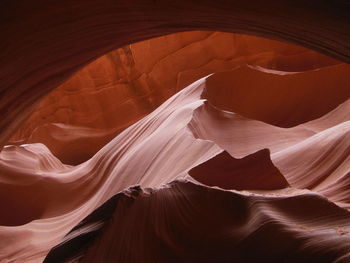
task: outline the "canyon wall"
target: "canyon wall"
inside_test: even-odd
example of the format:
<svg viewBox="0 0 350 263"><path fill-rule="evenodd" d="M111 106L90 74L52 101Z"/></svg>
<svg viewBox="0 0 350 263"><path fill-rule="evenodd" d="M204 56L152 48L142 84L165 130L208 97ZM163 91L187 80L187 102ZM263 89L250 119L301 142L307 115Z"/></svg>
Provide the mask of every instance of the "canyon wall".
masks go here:
<svg viewBox="0 0 350 263"><path fill-rule="evenodd" d="M104 0L100 1L89 0L71 1L67 0L56 3L41 0L29 1L18 1L6 0L1 2L0 17L0 29L4 36L0 41L0 48L2 52L0 59L0 85L1 89L0 112L2 116L0 123L0 145L4 145L28 117L40 99L65 81L69 77L84 66L106 53L122 46L142 40L171 33L192 30L209 30L251 34L298 44L315 50L345 62L350 62L349 33L349 5L347 1L337 0L330 2L320 0L300 1L289 0L279 1L270 0L262 2L255 0L242 1L226 0L214 1L157 1L143 0L121 1Z"/></svg>
<svg viewBox="0 0 350 263"><path fill-rule="evenodd" d="M271 69L278 69L290 72L316 69L321 67L339 64L340 62L307 49L285 43L250 36L227 33L199 31L175 34L136 43L116 50L103 56L87 66L76 74L41 101L31 116L10 140L9 144L36 143L40 142L45 144L53 153L57 157L66 164L78 164L91 158L96 152L124 129L157 108L165 100L196 80L215 72L229 70L247 64L260 66ZM241 88L244 96L250 92L245 85ZM71 151L66 151L68 144ZM260 101L270 101L265 98ZM241 72L243 77L247 73ZM320 82L324 81L319 77Z"/></svg>
<svg viewBox="0 0 350 263"><path fill-rule="evenodd" d="M0 5L1 54L0 59L0 147L0 262L233 262L323 262L346 263L350 261L350 136L349 110L350 84L350 5L344 0L220 1L86 0L51 2L42 0L24 1L4 0Z"/></svg>

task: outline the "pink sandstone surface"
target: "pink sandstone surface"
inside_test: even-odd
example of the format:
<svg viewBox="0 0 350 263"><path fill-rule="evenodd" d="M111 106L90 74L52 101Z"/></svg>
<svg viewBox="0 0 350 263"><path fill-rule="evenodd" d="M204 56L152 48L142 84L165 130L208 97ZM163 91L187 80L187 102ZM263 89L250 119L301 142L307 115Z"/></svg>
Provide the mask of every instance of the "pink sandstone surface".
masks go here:
<svg viewBox="0 0 350 263"><path fill-rule="evenodd" d="M34 75L14 81L10 77L2 82L10 86L0 105L9 111L2 121L1 139L4 146L0 154L0 262L295 262L350 263L350 116L350 67L348 63L347 46L339 44L338 54L332 53L339 43L346 43L346 35L323 46L306 45L333 57L328 57L303 47L257 37L222 32L194 31L174 34L126 45L104 55L72 75L79 67L73 66L66 75L49 80L56 70L44 69L41 82ZM85 59L76 59L80 66L110 50L106 48ZM32 84L36 92L26 96L26 89ZM19 61L9 63L7 72L11 71ZM132 40L149 38L152 33ZM45 97L48 90L57 88ZM339 15L339 24L345 23Z"/></svg>

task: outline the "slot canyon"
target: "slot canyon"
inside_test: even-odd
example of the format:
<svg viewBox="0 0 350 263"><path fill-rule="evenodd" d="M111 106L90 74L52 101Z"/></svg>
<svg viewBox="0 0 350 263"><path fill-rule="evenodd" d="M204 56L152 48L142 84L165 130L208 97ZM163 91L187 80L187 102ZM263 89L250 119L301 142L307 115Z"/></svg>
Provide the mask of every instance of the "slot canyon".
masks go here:
<svg viewBox="0 0 350 263"><path fill-rule="evenodd" d="M345 0L324 1L320 0L265 0L172 1L166 0L81 0L43 1L2 0L0 4L0 113L0 263L51 263L78 262L101 263L118 262L135 263L209 262L266 263L350 263L350 3Z"/></svg>

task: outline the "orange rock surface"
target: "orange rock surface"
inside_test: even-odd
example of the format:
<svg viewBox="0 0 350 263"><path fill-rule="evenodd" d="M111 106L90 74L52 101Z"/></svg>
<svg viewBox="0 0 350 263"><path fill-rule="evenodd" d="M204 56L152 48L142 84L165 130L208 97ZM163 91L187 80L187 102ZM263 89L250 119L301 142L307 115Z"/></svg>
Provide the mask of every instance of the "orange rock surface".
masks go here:
<svg viewBox="0 0 350 263"><path fill-rule="evenodd" d="M347 263L350 259L350 164L349 160L350 132L350 92L350 66L301 47L255 37L225 33L197 31L169 35L129 45L105 55L83 69L45 98L0 153L0 246L0 262L233 262L324 262Z"/></svg>
<svg viewBox="0 0 350 263"><path fill-rule="evenodd" d="M12 138L9 143L43 143L62 161L67 164L78 164L91 158L96 152L124 129L157 108L165 100L196 80L214 72L229 70L247 64L262 66L266 68L288 71L300 71L316 69L320 67L340 64L336 60L301 47L275 41L249 36L226 33L198 31L181 33L162 37L137 43L121 48L101 57L80 71L44 99L40 103L32 115ZM241 96L249 95L253 92L262 91L271 96L261 98L260 102L269 102L273 99L279 100L274 91L265 92L265 87L253 86L255 81L235 89L235 97L242 101L236 94L241 91ZM342 76L347 73L347 67L342 65L338 71L336 67L331 74L336 74L333 79L337 79L339 88L348 91L342 82L347 81ZM246 111L252 103L257 106L251 110L256 109L263 113L261 107L268 110L265 104L257 109L258 103L249 101L247 106L237 105L240 110ZM293 83L289 86L305 90L310 80L305 80L303 86ZM285 83L266 83L266 87L277 89ZM244 78L248 73L235 71ZM281 105L275 105L283 115ZM258 101L261 94L257 93L255 97ZM286 105L287 110L296 106ZM236 76L232 76L237 81L242 81ZM331 83L326 84L331 91ZM305 110L301 109L301 115L305 114ZM69 144L70 152L65 151ZM333 95L342 98L342 93L337 95ZM310 79L319 77L310 75ZM282 105L286 100L280 99ZM317 89L318 85L309 88ZM323 75L322 71L315 74ZM313 95L313 89L308 94ZM234 82L229 79L225 82Z"/></svg>

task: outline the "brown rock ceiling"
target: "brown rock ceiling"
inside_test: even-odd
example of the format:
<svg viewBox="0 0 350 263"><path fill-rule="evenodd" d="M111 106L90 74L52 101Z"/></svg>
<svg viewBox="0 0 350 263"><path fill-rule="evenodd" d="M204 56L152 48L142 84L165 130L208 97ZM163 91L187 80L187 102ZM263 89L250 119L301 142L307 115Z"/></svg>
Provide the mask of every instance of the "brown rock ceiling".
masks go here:
<svg viewBox="0 0 350 263"><path fill-rule="evenodd" d="M347 1L337 0L329 2L320 0L301 1L290 0L278 1L270 0L262 2L254 0L244 1L223 0L217 1L152 1L148 0L118 1L106 0L62 1L54 3L43 0L28 1L16 1L6 0L1 2L0 17L0 29L3 34L0 44L0 49L3 50L0 60L1 113L3 117L0 123L1 145L9 139L28 116L39 99L58 86L84 65L104 54L121 46L141 40L174 32L203 29L253 34L299 44L326 54L346 62L350 62L349 53L349 11L350 7Z"/></svg>

